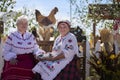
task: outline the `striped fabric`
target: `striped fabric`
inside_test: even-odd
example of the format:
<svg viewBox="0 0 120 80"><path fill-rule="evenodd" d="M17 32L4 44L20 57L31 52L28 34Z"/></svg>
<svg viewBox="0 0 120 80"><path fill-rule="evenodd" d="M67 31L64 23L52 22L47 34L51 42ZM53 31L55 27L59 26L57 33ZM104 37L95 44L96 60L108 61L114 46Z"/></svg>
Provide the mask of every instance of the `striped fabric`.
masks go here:
<svg viewBox="0 0 120 80"><path fill-rule="evenodd" d="M33 54L22 54L17 56L18 63L15 65L13 65L9 64L9 61L5 61L5 65L3 69L2 78L2 80L32 80L34 76L33 72L32 74L32 69L34 66L35 65L34 60Z"/></svg>

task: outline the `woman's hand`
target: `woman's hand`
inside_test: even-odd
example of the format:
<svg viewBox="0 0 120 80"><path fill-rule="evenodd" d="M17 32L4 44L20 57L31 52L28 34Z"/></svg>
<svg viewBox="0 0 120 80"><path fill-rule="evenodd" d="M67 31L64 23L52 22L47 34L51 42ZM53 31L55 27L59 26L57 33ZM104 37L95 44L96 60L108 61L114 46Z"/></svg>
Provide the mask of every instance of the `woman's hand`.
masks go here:
<svg viewBox="0 0 120 80"><path fill-rule="evenodd" d="M10 61L10 64L13 65L17 65L18 60L14 58L13 57Z"/></svg>
<svg viewBox="0 0 120 80"><path fill-rule="evenodd" d="M53 61L58 60L66 58L65 57L63 53L60 54L55 57L52 56L48 57L38 58L39 61Z"/></svg>

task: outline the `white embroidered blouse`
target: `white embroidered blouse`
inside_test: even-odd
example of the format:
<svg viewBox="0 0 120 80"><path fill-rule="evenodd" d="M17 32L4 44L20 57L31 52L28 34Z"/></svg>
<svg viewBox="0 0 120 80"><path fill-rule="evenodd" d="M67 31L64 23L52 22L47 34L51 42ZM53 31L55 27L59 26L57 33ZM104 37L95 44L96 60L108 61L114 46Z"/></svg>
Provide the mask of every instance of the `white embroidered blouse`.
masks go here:
<svg viewBox="0 0 120 80"><path fill-rule="evenodd" d="M11 33L8 37L5 43L3 50L3 58L7 61L8 61L13 58L16 58L18 56L16 55L22 54L26 54L30 53L37 54L41 52L45 52L43 50L39 49L39 46L38 46L34 37L32 34L33 33L27 32L22 36L18 31L14 31L16 32Z"/></svg>
<svg viewBox="0 0 120 80"><path fill-rule="evenodd" d="M63 52L65 57L65 58L72 59L73 59L73 58L75 54L78 55L79 55L78 48L77 40L75 36L76 35L71 34L73 33L68 33L67 35L63 37L59 36L57 37L54 43L53 48L53 52L54 50L58 52L60 51L58 50L62 50L59 52ZM71 60L70 59L70 61L71 61Z"/></svg>

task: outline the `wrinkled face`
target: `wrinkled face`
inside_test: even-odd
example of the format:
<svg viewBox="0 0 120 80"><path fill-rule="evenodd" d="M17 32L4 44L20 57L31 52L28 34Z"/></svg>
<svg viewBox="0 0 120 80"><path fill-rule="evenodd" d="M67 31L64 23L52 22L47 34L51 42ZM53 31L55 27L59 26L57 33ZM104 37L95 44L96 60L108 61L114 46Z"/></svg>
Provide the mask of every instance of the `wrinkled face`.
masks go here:
<svg viewBox="0 0 120 80"><path fill-rule="evenodd" d="M60 23L58 26L58 30L61 35L61 36L65 36L70 30L69 26L65 23Z"/></svg>
<svg viewBox="0 0 120 80"><path fill-rule="evenodd" d="M18 32L19 31L24 33L25 31L26 33L26 31L28 27L28 21L24 19L23 19L21 20L17 23Z"/></svg>

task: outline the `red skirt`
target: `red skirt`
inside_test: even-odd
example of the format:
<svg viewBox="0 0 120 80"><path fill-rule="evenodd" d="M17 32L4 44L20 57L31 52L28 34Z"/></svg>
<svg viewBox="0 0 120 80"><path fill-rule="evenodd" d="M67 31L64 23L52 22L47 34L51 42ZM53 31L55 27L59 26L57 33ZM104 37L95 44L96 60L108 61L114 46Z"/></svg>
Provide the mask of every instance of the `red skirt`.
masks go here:
<svg viewBox="0 0 120 80"><path fill-rule="evenodd" d="M80 80L80 74L77 67L77 57L74 57L74 58L62 71L58 74L54 80Z"/></svg>
<svg viewBox="0 0 120 80"><path fill-rule="evenodd" d="M2 80L32 80L34 76L33 71L32 73L32 69L35 65L35 60L33 54L22 54L17 56L18 63L16 65L12 65L8 62L10 61L5 61L5 65L4 65L2 74L1 77L2 75Z"/></svg>

